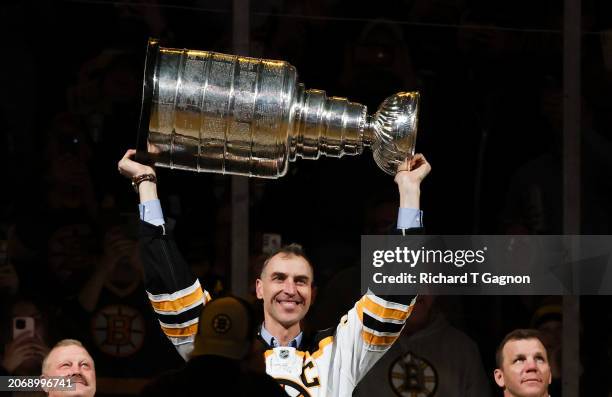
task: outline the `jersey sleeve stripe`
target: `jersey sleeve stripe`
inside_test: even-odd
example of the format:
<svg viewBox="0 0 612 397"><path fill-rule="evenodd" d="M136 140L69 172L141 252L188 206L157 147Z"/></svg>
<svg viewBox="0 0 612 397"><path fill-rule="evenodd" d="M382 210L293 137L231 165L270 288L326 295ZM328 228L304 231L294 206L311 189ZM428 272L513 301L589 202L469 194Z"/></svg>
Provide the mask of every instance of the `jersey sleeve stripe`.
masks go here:
<svg viewBox="0 0 612 397"><path fill-rule="evenodd" d="M161 327L166 328L184 328L190 326L199 322L199 318L197 318L181 323L165 323L160 320L159 321Z"/></svg>
<svg viewBox="0 0 612 397"><path fill-rule="evenodd" d="M179 313L156 313L159 321L163 323L170 324L178 324L193 320L199 318L204 304L200 303L192 307Z"/></svg>
<svg viewBox="0 0 612 397"><path fill-rule="evenodd" d="M195 335L197 333L198 325L197 323L186 327L180 328L169 328L161 326L162 331L169 337L179 337Z"/></svg>
<svg viewBox="0 0 612 397"><path fill-rule="evenodd" d="M363 339L366 344L378 346L388 346L392 344L397 338L397 336L379 336L367 331L364 329L361 334Z"/></svg>
<svg viewBox="0 0 612 397"><path fill-rule="evenodd" d="M390 319L382 318L371 312L369 310L362 306L356 306L357 311L360 319L363 324L364 320L363 315L365 314L378 321L382 323L386 323L403 324L405 323L405 320Z"/></svg>
<svg viewBox="0 0 612 397"><path fill-rule="evenodd" d="M193 344L195 340L195 335L189 335L191 336L181 337L167 337L174 346L178 346L186 344Z"/></svg>
<svg viewBox="0 0 612 397"><path fill-rule="evenodd" d="M376 298L383 300L389 304L401 305L405 307L413 305L416 301L417 295L383 295Z"/></svg>
<svg viewBox="0 0 612 397"><path fill-rule="evenodd" d="M150 301L156 302L171 301L187 296L191 294L198 289L202 289L198 279L196 278L194 283L188 287L172 293L170 294L154 294L147 292Z"/></svg>
<svg viewBox="0 0 612 397"><path fill-rule="evenodd" d="M394 302L383 298L373 294L369 290L366 296L372 301L380 306L387 308L392 309L403 311L409 310L410 305Z"/></svg>
<svg viewBox="0 0 612 397"><path fill-rule="evenodd" d="M155 312L159 315L171 315L175 316L183 314L183 313L191 311L192 309L196 307L205 305L206 303L205 299L203 297L198 300L187 306L183 307L178 310L172 311L174 310L164 310L156 309L155 307L153 308Z"/></svg>
<svg viewBox="0 0 612 397"><path fill-rule="evenodd" d="M364 312L362 318L361 316L363 327L380 332L391 333L400 333L404 325L404 322L399 323L389 322L383 322L378 320L371 316L366 312Z"/></svg>
<svg viewBox="0 0 612 397"><path fill-rule="evenodd" d="M198 288L186 296L179 297L173 300L163 301L151 301L151 305L152 305L156 312L179 312L196 304L200 302L204 302L204 294L202 288Z"/></svg>
<svg viewBox="0 0 612 397"><path fill-rule="evenodd" d="M376 336L391 337L396 337L400 335L400 332L386 332L375 330L369 328L364 326L363 329L364 330Z"/></svg>
<svg viewBox="0 0 612 397"><path fill-rule="evenodd" d="M369 295L364 295L357 304L357 311L362 313L365 308L370 313L383 320L387 320L389 319L396 320L405 321L410 314L413 306L406 307L407 309L406 311L384 307L370 299Z"/></svg>

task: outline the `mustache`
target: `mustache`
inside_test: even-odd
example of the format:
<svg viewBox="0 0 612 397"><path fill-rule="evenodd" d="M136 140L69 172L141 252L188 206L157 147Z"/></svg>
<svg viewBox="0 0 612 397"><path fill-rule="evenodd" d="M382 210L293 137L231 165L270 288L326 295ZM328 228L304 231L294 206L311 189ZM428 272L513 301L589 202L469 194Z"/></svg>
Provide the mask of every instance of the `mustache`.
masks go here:
<svg viewBox="0 0 612 397"><path fill-rule="evenodd" d="M88 382L87 381L82 375L78 374L74 374L70 376L70 379L71 383L75 383L80 382L84 384L86 386L88 386Z"/></svg>

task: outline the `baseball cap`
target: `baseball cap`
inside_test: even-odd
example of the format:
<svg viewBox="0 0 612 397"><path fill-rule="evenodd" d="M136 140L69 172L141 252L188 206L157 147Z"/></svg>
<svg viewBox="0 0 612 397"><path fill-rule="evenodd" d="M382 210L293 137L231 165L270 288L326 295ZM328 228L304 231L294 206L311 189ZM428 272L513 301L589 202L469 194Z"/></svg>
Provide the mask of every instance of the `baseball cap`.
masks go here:
<svg viewBox="0 0 612 397"><path fill-rule="evenodd" d="M234 296L214 299L205 305L199 319L198 332L195 338L194 349L190 356L209 355L215 355L237 360L244 358L249 351L254 333L252 324L253 318L250 306L244 301Z"/></svg>

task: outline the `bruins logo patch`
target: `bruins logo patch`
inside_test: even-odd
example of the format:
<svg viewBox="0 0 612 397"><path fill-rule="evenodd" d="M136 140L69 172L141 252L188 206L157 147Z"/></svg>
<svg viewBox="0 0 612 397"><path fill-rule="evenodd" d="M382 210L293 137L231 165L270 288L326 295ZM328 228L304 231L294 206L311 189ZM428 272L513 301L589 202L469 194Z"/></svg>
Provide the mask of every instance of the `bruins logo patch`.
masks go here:
<svg viewBox="0 0 612 397"><path fill-rule="evenodd" d="M425 359L416 355L411 351L399 357L391 364L389 372L389 384L397 396L404 397L432 397L436 393L438 382L438 376L434 367Z"/></svg>
<svg viewBox="0 0 612 397"><path fill-rule="evenodd" d="M129 356L137 352L142 346L144 342L145 331L144 320L140 312L128 306L122 305L111 305L103 308L95 313L92 319L92 331L94 342L101 351L112 356L121 357Z"/></svg>

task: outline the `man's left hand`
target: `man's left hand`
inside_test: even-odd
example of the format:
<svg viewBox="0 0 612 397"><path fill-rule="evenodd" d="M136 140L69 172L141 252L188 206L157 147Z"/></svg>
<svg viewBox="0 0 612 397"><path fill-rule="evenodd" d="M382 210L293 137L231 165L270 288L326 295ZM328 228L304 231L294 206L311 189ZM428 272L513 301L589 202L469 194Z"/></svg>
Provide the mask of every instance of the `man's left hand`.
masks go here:
<svg viewBox="0 0 612 397"><path fill-rule="evenodd" d="M400 197L400 207L407 208L419 208L420 188L421 183L431 170L431 166L423 155L419 153L413 156L410 160L406 159L398 168L398 171L394 180L398 186Z"/></svg>

